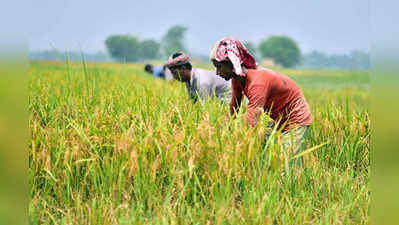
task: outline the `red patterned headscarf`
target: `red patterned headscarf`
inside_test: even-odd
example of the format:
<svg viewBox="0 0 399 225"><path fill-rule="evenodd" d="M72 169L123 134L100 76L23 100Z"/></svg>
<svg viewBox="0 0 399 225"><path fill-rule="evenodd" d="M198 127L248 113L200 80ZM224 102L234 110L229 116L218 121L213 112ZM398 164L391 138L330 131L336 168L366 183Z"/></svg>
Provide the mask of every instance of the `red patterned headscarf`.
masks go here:
<svg viewBox="0 0 399 225"><path fill-rule="evenodd" d="M223 61L230 60L233 65L235 74L242 76L246 76L242 72L241 64L244 64L246 68L253 69L257 69L257 64L254 58L248 51L242 43L237 39L233 37L227 37L218 41L214 46L210 54L210 60Z"/></svg>
<svg viewBox="0 0 399 225"><path fill-rule="evenodd" d="M182 55L177 56L179 57L173 58L171 55L170 57L165 65L166 66L169 68L176 66L182 65L188 63L190 60L189 56L183 52L178 52Z"/></svg>

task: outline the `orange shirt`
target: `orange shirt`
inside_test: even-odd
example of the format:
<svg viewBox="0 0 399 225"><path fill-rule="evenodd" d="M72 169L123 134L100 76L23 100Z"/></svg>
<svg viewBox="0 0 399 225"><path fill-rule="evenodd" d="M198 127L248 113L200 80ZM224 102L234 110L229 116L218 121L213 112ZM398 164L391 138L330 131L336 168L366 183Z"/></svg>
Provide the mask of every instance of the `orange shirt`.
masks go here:
<svg viewBox="0 0 399 225"><path fill-rule="evenodd" d="M312 123L312 118L309 107L305 99L303 94L297 84L287 76L269 69L261 68L256 69L248 69L248 71L245 84L232 78L232 99L230 105L230 110L231 114L238 110L243 94L247 97L249 101L245 118L250 121L250 125L254 126L258 122L260 114L255 112L261 108L266 112L270 112L270 116L273 120L277 121L281 118L279 126L280 127L287 122L283 129L288 131L291 127L309 125Z"/></svg>

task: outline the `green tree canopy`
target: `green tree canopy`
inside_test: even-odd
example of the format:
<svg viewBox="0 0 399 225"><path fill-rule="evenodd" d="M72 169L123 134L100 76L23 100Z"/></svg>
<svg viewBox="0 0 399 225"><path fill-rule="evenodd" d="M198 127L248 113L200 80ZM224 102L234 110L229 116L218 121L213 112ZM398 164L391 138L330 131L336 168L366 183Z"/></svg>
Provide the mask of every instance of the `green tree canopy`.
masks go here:
<svg viewBox="0 0 399 225"><path fill-rule="evenodd" d="M133 36L129 35L112 35L106 39L105 44L108 51L112 58L122 62L126 61L127 62L134 62L140 60L151 59L156 58L159 54L159 43L153 40L145 40L141 41L137 38Z"/></svg>
<svg viewBox="0 0 399 225"><path fill-rule="evenodd" d="M159 55L160 44L157 42L153 40L144 40L140 42L140 59L144 59L142 60L149 59L153 59L158 57Z"/></svg>
<svg viewBox="0 0 399 225"><path fill-rule="evenodd" d="M284 36L272 36L265 40L261 41L260 46L259 44L259 49L263 58L272 58L276 63L281 65L285 67L290 67L294 66L300 62L301 53L299 48L294 40L288 37Z"/></svg>
<svg viewBox="0 0 399 225"><path fill-rule="evenodd" d="M138 59L138 54L139 44L137 38L133 37L129 35L113 35L109 37L108 37L105 42L106 47L110 55L115 59L122 62L125 61L129 62L132 61L137 61Z"/></svg>
<svg viewBox="0 0 399 225"><path fill-rule="evenodd" d="M162 43L165 56L168 57L172 54L179 51L186 51L186 48L184 42L185 33L187 29L187 27L180 25L175 25L169 29L165 35L162 39Z"/></svg>

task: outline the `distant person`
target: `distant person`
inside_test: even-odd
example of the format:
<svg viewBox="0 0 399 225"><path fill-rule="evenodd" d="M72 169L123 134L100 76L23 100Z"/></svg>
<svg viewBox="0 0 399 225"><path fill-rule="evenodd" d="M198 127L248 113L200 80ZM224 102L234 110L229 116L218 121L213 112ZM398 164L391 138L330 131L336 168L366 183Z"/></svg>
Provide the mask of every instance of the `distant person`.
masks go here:
<svg viewBox="0 0 399 225"><path fill-rule="evenodd" d="M165 65L171 72L174 78L175 79L185 83L189 96L196 102L199 96L201 99L203 101L210 96L214 95L221 100L222 104L223 102L227 103L230 102L231 94L231 81L226 81L220 77L216 76L216 72L198 68L193 68L188 55L183 52L179 52L172 55L169 59Z"/></svg>
<svg viewBox="0 0 399 225"><path fill-rule="evenodd" d="M230 106L230 113L233 115L238 112L243 94L247 97L249 101L245 118L245 122L253 126L258 123L260 115L264 112L270 112L270 117L275 121L279 121L278 127L282 129L283 133L282 139L284 148L289 148L290 153L296 153L301 150L307 131L312 123L312 116L307 102L302 92L296 83L287 76L278 72L263 68L258 65L253 57L239 40L235 38L223 38L215 44L210 54L210 59L216 69L216 74L226 80L232 80L232 96ZM303 164L303 158L300 158L300 164Z"/></svg>
<svg viewBox="0 0 399 225"><path fill-rule="evenodd" d="M144 70L149 73L153 74L154 77L159 78L165 79L165 75L164 68L161 66L154 66L150 64L146 64Z"/></svg>

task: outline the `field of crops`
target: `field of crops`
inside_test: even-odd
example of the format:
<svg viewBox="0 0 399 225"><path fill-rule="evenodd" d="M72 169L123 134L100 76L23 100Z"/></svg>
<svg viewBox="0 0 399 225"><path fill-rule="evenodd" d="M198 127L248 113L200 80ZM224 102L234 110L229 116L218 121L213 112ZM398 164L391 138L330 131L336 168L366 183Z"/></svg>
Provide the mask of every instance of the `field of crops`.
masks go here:
<svg viewBox="0 0 399 225"><path fill-rule="evenodd" d="M30 132L29 153L29 224L366 224L370 223L369 154L370 125L369 110L369 72L318 70L280 70L295 80L302 89L310 105L314 120L308 147L322 146L305 155L306 165L302 170L283 166L292 159L281 153L276 132L264 149L260 147L265 130L261 123L255 128L244 127L242 119L231 120L225 117L229 107L220 105L216 99L194 104L188 99L185 88L181 83L156 80L143 72L143 65L125 64L91 64L59 62L31 62L29 74L29 128Z"/></svg>

